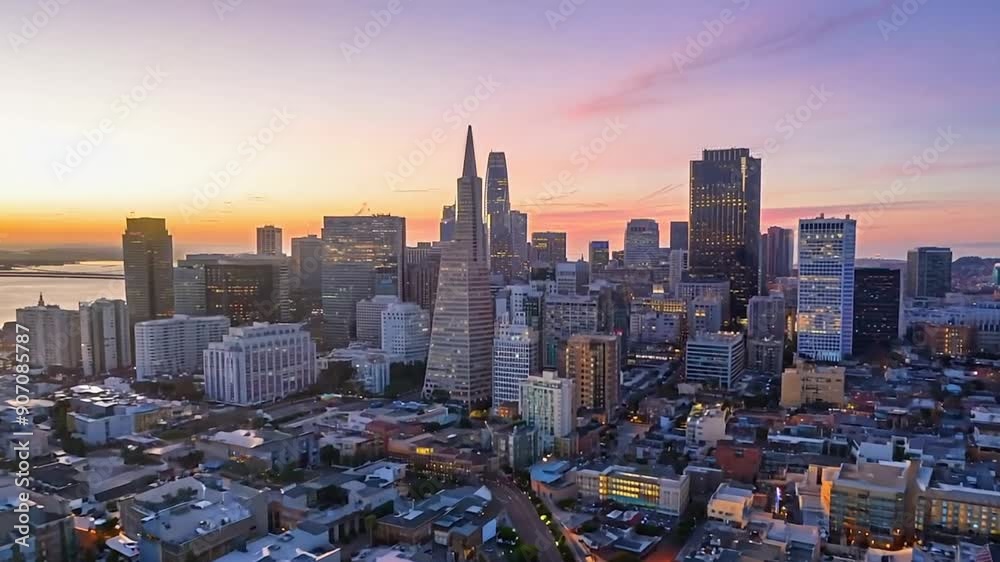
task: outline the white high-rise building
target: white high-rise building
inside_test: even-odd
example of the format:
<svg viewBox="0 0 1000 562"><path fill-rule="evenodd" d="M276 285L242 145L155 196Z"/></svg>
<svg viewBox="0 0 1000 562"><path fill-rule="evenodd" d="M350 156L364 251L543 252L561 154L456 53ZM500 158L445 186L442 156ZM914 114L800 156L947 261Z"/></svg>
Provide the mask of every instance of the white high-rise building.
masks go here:
<svg viewBox="0 0 1000 562"><path fill-rule="evenodd" d="M654 266L658 262L659 252L659 230L658 223L652 219L631 219L627 225L624 240L624 263L626 267L637 267L646 268Z"/></svg>
<svg viewBox="0 0 1000 562"><path fill-rule="evenodd" d="M56 305L46 305L40 294L37 306L27 307L16 310L15 315L18 324L28 329L29 340L28 351L29 366L44 368L53 367L76 368L80 365L81 355L80 322L79 312L74 310L64 310Z"/></svg>
<svg viewBox="0 0 1000 562"><path fill-rule="evenodd" d="M669 280L670 294L676 296L679 290L680 284L683 278L684 273L688 272L689 268L688 253L687 249L671 249L668 257L669 271Z"/></svg>
<svg viewBox="0 0 1000 562"><path fill-rule="evenodd" d="M279 256L283 255L283 232L281 228L270 225L266 225L256 228L256 251L257 255L262 255Z"/></svg>
<svg viewBox="0 0 1000 562"><path fill-rule="evenodd" d="M724 389L731 389L733 385L744 374L746 357L743 334L729 333L703 333L693 335L687 342L685 355L686 381L704 383Z"/></svg>
<svg viewBox="0 0 1000 562"><path fill-rule="evenodd" d="M278 324L256 323L251 326L231 328L221 342L212 342L204 352L205 390L207 400L243 406L250 406L274 402L294 393L304 391L317 381L316 347L308 331L304 331L301 324Z"/></svg>
<svg viewBox="0 0 1000 562"><path fill-rule="evenodd" d="M360 300L356 305L356 340L374 347L382 347L382 313L390 306L401 302L397 296L391 295L378 295L371 298Z"/></svg>
<svg viewBox="0 0 1000 562"><path fill-rule="evenodd" d="M520 396L519 413L524 420L538 429L543 451L552 452L555 438L564 437L573 430L575 421L573 407L575 392L574 379L558 377L554 370L544 370L541 375L531 375L522 381L520 388Z"/></svg>
<svg viewBox="0 0 1000 562"><path fill-rule="evenodd" d="M82 361L84 374L90 376L107 372L111 370L129 367L132 363L128 310L124 300L99 299L92 302L80 302L79 307Z"/></svg>
<svg viewBox="0 0 1000 562"><path fill-rule="evenodd" d="M539 373L539 334L534 329L522 324L511 324L504 319L498 324L497 332L493 342L493 373L492 377L494 406L509 402L516 402L520 399L520 385L528 376Z"/></svg>
<svg viewBox="0 0 1000 562"><path fill-rule="evenodd" d="M381 314L381 348L399 361L407 363L421 361L426 361L430 342L430 314L414 302L390 304Z"/></svg>
<svg viewBox="0 0 1000 562"><path fill-rule="evenodd" d="M152 380L159 376L203 372L203 352L208 348L210 343L221 341L228 332L230 325L229 318L222 316L190 317L182 315L177 315L172 318L147 321L136 324L135 329L136 351L136 376L138 380Z"/></svg>
<svg viewBox="0 0 1000 562"><path fill-rule="evenodd" d="M798 354L807 358L824 361L839 361L852 354L854 303L854 277L856 242L856 221L848 216L843 219L821 217L814 219L802 219L799 223L799 283L797 316Z"/></svg>

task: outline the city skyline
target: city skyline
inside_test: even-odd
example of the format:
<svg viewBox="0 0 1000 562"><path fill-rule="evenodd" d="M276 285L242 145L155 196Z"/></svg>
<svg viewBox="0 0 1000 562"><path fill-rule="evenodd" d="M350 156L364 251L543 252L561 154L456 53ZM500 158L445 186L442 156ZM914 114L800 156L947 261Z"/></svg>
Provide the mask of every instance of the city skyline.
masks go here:
<svg viewBox="0 0 1000 562"><path fill-rule="evenodd" d="M589 240L608 240L618 250L628 218L653 217L662 227L687 217L687 167L703 149L748 146L763 162L761 226L794 227L798 219L819 214L859 216L858 255L903 259L908 248L931 244L951 247L957 256L1000 254L989 213L998 198L992 177L1000 162L990 149L1000 115L990 99L997 77L978 54L997 46L995 37L940 24L959 20L989 29L997 18L985 2L965 3L962 11L929 2L898 24L891 3L847 2L829 6L759 5L733 0L650 11L641 22L593 2L559 15L558 4L506 3L502 6L446 7L405 4L382 25L373 18L383 2L334 9L314 3L308 18L291 11L274 15L246 3L220 14L211 6L120 8L96 1L85 14L62 10L31 38L12 46L10 74L19 87L0 94L9 133L2 145L10 157L0 167L13 198L0 216L0 248L55 246L63 241L113 247L125 216L166 217L178 251L253 251L253 228L262 224L280 225L288 238L319 233L323 216L376 212L406 217L411 241L435 241L441 206L454 203L450 190L465 125L473 123L485 148L507 153L512 207L529 213L529 230L567 231L569 256L585 255ZM444 21L476 45L456 54L426 29ZM16 34L38 6L28 2L0 18L0 27ZM106 119L110 129L78 163L67 155ZM233 161L238 169L214 197L197 198ZM278 53L258 53L272 34L296 30ZM84 41L103 56L80 60L58 56ZM198 37L199 57L184 48L161 47L191 34ZM508 41L489 33L502 25L518 36L515 57ZM400 164L423 145L428 151L411 173ZM247 136L255 136L262 150L240 151ZM553 68L575 68L554 84L549 78ZM123 39L136 40L127 52L111 48ZM742 81L739 97L727 89L734 76ZM386 98L405 82L407 97ZM599 139L600 153L578 149ZM584 39L596 35L600 47L585 47ZM141 29L148 39L140 40L127 29ZM129 25L88 26L100 20ZM424 72L439 66L461 72ZM358 40L367 27L379 32ZM413 40L426 48L409 52Z"/></svg>

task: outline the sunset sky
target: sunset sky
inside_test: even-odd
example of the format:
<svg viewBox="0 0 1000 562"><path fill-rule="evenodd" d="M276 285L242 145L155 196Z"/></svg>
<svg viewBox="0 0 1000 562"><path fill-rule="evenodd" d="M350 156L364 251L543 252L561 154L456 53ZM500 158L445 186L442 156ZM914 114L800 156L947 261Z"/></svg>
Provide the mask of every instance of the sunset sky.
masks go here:
<svg viewBox="0 0 1000 562"><path fill-rule="evenodd" d="M0 69L4 78L0 93L0 248L73 244L119 245L126 215L166 217L177 252L250 250L255 226L269 222L283 227L287 238L319 231L323 215L383 212L407 217L409 243L436 239L441 206L453 202L466 123L474 128L481 174L489 149L506 151L514 209L529 211L529 230L567 230L571 254L579 256L590 239L609 239L620 249L626 220L643 216L660 221L662 246L671 220L687 220L688 162L709 147L749 146L763 158L763 226L790 225L819 213L860 216L859 256L903 257L906 248L921 245L950 245L957 255L1000 255L1000 93L1000 15L995 0L858 0L564 1L552 0L433 1L338 1L184 0L149 2L57 0L58 14L46 16L36 0L9 0L0 14ZM231 179L217 192L205 185L228 174ZM579 147L592 144L604 150L584 157ZM411 171L399 167L408 156L417 164Z"/></svg>

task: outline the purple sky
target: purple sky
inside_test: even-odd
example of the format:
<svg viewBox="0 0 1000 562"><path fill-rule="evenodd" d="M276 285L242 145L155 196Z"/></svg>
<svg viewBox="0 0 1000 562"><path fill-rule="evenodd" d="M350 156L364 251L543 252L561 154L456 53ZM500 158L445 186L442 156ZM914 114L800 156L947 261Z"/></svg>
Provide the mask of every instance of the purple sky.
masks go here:
<svg viewBox="0 0 1000 562"><path fill-rule="evenodd" d="M6 82L0 96L4 127L0 175L7 205L0 209L0 246L89 241L116 246L127 214L166 216L179 247L211 249L249 248L253 225L276 222L291 236L318 231L322 216L369 210L407 216L411 242L434 239L440 206L453 201L465 123L473 123L481 171L489 149L506 151L514 206L529 211L529 230L568 230L571 253L579 254L590 239L610 239L619 248L627 218L643 216L665 222L686 219L688 162L707 147L749 146L764 158L764 225L786 225L821 212L860 216L859 255L901 257L908 246L951 245L957 254L1000 255L997 221L1000 54L1000 15L994 2L844 0L837 2L726 0L690 2L543 0L467 2L265 2L246 0L219 16L211 1L144 2L71 1L45 19L36 1L12 0L0 17L7 44L0 55ZM105 120L113 127L78 164L68 154ZM252 158L240 150L248 135L271 139ZM232 162L240 167L218 191L205 187ZM291 116L280 131L272 127L275 110ZM126 116L116 100L138 92ZM22 19L48 20L33 35Z"/></svg>

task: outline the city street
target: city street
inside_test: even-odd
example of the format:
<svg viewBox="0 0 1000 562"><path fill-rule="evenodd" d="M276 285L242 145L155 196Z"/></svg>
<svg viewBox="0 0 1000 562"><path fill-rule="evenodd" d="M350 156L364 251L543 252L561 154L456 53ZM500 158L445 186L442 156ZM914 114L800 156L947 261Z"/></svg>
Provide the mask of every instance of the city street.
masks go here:
<svg viewBox="0 0 1000 562"><path fill-rule="evenodd" d="M491 481L486 483L491 492L505 507L513 525L522 542L536 546L539 550L539 562L562 562L562 558L556 546L553 538L548 528L541 520L529 498L510 483Z"/></svg>

